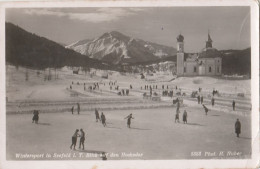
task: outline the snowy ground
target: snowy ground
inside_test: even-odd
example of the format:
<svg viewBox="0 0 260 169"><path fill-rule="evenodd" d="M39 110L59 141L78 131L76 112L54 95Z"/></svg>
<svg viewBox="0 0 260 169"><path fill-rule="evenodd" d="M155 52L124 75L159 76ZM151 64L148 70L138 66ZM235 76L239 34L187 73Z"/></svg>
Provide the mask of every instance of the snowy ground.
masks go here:
<svg viewBox="0 0 260 169"><path fill-rule="evenodd" d="M224 113L217 111L210 111L209 115L205 116L201 108L190 107L185 109L188 111L188 124L178 123L174 123L174 112L176 111L171 108L158 109L130 110L104 111L107 119L107 127L103 127L100 122L96 123L93 111L89 111L83 112L79 115L73 115L69 113L62 113L40 114L40 121L38 125L31 123L32 115L7 115L7 159L18 160L23 160L15 157L17 153L26 154L24 153L35 154L48 153L53 155L55 153L76 153L76 158L71 157L63 159L102 159L100 158L91 158L85 157L79 158L79 153L97 153L104 152L109 153L108 160L117 159L181 159L212 158L246 158L250 157L251 142L250 131L250 116L240 116ZM83 128L86 132L85 150L83 151L78 149L74 151L70 150L71 138L75 130ZM242 124L242 134L238 139L234 132L234 124L238 117ZM132 122L132 129L126 128L126 122L123 118L130 113L133 113L134 118ZM121 156L122 152L129 153L142 153L144 156L128 158ZM212 157L203 155L207 152L215 152L218 154ZM227 156L228 151L242 153L237 156L233 155ZM202 155L198 157L190 155L193 152L202 152ZM119 158L110 157L112 153L120 154ZM220 151L225 151L225 157L218 156ZM53 160L61 160L61 158L53 158ZM37 159L42 161L42 158Z"/></svg>
<svg viewBox="0 0 260 169"><path fill-rule="evenodd" d="M65 68L57 72L58 80L44 81L44 75L48 71L38 73L34 70L28 70L28 81L25 80L25 69L20 67L18 71L13 66L7 66L7 135L7 160L29 160L34 158L16 158L17 154L44 154L44 159L39 155L38 160L47 160L46 153L51 154L52 160L75 159L79 160L94 159L100 160L100 157L90 157L103 152L108 153L107 160L128 159L174 159L249 158L251 151L251 121L250 80L227 80L208 77L179 78L174 80L167 74L159 73L151 77L147 77L147 80L140 79L139 75L130 74L126 75L115 72L109 72L109 79L100 78L102 71L96 71L96 75L92 77L88 74L72 75L71 71ZM178 86L188 95L183 98L184 104L181 108L181 113L185 108L188 112L188 124L174 123L175 106L172 105L172 99L168 97L161 97L161 101L155 101L148 99L143 99L142 94L149 91L144 91L144 85L158 85L157 93L162 94L161 84L171 90ZM85 150L70 150L71 137L75 129L84 129L87 135L85 143ZM203 88L204 101L210 110L209 115L205 116L202 106L197 104L196 100L190 97L190 92L199 88ZM115 89L110 90L109 85L110 80L116 83L122 89L128 89L131 83L133 88L130 92L130 96L118 96ZM107 128L95 122L94 107L105 113L107 120ZM221 96L216 97L216 105L212 108L209 96L213 88L220 91ZM238 117L242 124L242 133L240 138L235 137L234 124ZM38 125L31 123L33 109L40 109L40 121ZM131 129L127 129L124 117L132 112L134 117ZM98 81L100 85L99 90L92 91L83 89L83 83L89 86ZM77 101L81 106L81 115L71 115L70 108L74 105L76 109ZM237 109L233 112L231 105L233 98L237 103ZM136 157L122 156L122 153L134 153ZM245 93L245 98L238 97L236 93ZM220 151L224 151L224 156L219 156ZM202 152L199 156L191 152ZM60 157L54 157L55 153L60 154ZM80 85L74 84L79 81ZM68 88L72 85L72 90Z"/></svg>

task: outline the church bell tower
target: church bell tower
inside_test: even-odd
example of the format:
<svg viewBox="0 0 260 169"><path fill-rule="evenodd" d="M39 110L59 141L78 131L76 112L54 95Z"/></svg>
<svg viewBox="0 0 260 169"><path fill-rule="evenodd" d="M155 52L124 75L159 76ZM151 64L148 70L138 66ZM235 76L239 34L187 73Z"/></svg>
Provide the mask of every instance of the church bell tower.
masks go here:
<svg viewBox="0 0 260 169"><path fill-rule="evenodd" d="M180 34L179 36L178 34L177 41L177 76L183 76L184 74L184 37Z"/></svg>

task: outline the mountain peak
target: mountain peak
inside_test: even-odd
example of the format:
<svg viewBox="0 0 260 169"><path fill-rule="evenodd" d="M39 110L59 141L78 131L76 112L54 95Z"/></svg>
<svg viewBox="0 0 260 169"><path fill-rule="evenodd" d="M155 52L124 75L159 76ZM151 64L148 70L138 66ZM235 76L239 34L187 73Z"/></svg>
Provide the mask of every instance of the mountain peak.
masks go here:
<svg viewBox="0 0 260 169"><path fill-rule="evenodd" d="M113 36L119 36L117 35L122 36L127 36L123 34L120 32L116 31L112 31L109 33Z"/></svg>
<svg viewBox="0 0 260 169"><path fill-rule="evenodd" d="M139 39L135 39L123 34L117 31L111 31L106 33L105 33L92 41L87 42L87 43L75 46L76 45L72 45L71 49L72 49L80 53L88 56L91 58L99 59L100 60L115 64L124 63L146 62L147 61L156 60L159 58L175 55L176 51L173 47L169 47L149 42Z"/></svg>

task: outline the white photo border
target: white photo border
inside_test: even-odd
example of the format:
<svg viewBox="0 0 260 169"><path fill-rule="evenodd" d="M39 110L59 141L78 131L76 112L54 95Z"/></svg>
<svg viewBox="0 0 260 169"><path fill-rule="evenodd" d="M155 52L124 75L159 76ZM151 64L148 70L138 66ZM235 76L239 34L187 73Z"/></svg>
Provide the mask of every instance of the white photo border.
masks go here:
<svg viewBox="0 0 260 169"><path fill-rule="evenodd" d="M96 0L92 1L71 1L66 1L16 1L0 2L0 51L1 58L0 63L1 68L0 75L0 124L0 168L6 169L7 168L30 168L34 169L43 168L109 168L113 169L122 168L182 168L256 168L259 164L259 7L256 0L210 0L212 1L204 0L181 0L163 1L155 0L133 1L100 1ZM166 6L173 6L171 7L180 6L250 6L251 28L251 88L252 114L251 118L252 153L251 159L236 159L228 160L224 159L218 160L128 160L106 161L93 161L89 160L83 161L64 161L6 161L6 107L5 100L6 96L5 63L5 8L45 8L80 7L162 7Z"/></svg>

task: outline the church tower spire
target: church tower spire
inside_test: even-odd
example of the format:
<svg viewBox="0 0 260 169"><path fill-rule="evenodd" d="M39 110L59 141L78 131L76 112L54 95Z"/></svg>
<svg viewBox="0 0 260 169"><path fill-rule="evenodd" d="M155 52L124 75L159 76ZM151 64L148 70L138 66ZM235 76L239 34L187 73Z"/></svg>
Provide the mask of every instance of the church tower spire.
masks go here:
<svg viewBox="0 0 260 169"><path fill-rule="evenodd" d="M206 48L212 48L212 42L213 42L210 36L209 29L208 32L208 40L206 42Z"/></svg>

